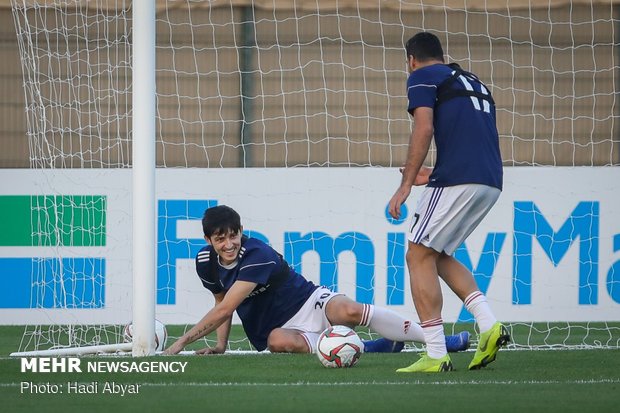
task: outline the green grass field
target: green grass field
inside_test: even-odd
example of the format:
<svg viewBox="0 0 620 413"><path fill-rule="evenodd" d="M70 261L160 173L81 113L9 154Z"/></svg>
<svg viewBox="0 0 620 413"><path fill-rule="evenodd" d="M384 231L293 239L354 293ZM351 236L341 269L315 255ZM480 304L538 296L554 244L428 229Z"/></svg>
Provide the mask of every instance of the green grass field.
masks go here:
<svg viewBox="0 0 620 413"><path fill-rule="evenodd" d="M620 412L620 350L572 350L568 351L502 350L496 362L481 371L468 371L466 367L473 355L472 351L452 355L456 371L442 374L396 374L395 369L411 364L418 356L413 352L394 354L364 354L357 366L349 369L325 369L313 355L253 354L239 355L151 357L137 361L177 361L188 362L184 373L20 373L20 359L10 358L8 354L17 349L23 327L0 327L0 398L5 412L172 412L204 411L223 412L480 412ZM22 390L22 382L56 385L63 394L34 394ZM130 384L139 389L138 394L110 394L101 392L106 383ZM67 394L68 382L86 384L98 383L98 394ZM136 361L132 358L86 357L81 361Z"/></svg>

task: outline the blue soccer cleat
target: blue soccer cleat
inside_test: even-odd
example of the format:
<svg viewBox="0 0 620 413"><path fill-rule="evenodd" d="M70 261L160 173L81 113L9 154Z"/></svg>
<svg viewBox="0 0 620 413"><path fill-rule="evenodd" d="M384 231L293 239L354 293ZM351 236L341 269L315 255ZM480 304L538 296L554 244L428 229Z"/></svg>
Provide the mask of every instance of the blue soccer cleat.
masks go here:
<svg viewBox="0 0 620 413"><path fill-rule="evenodd" d="M364 353L396 353L401 352L404 347L404 342L398 342L394 341L384 338L374 339L376 340L363 341L364 345Z"/></svg>
<svg viewBox="0 0 620 413"><path fill-rule="evenodd" d="M399 342L383 338L372 340L364 341L364 345L365 347L364 352L369 353L397 353L402 351L404 347L404 342ZM466 330L456 335L445 336L446 348L448 352L457 352L467 350L470 344L470 334Z"/></svg>
<svg viewBox="0 0 620 413"><path fill-rule="evenodd" d="M447 352L456 352L463 351L468 349L470 345L470 333L466 331L463 331L456 335L450 335L445 337L446 346Z"/></svg>

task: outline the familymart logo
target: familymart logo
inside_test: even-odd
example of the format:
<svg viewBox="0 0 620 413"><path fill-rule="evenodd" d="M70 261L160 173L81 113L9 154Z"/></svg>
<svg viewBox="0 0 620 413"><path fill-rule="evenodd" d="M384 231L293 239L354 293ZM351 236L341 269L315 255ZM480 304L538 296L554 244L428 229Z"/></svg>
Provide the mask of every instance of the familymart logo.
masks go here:
<svg viewBox="0 0 620 413"><path fill-rule="evenodd" d="M101 195L50 195L36 196L20 195L16 196L0 196L0 212L5 217L0 234L0 248L6 251L0 259L0 308L103 308L105 301L105 258L84 256L75 257L75 251L83 247L101 247L106 245L106 220L107 198ZM72 257L58 258L63 249L70 249ZM41 254L47 249L53 249L54 254L46 254Z"/></svg>

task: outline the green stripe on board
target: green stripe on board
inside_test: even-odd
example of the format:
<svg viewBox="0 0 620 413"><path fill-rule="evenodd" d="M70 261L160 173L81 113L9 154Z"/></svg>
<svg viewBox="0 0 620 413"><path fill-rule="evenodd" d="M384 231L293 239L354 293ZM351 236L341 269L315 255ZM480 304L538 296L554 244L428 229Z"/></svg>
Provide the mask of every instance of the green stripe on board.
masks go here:
<svg viewBox="0 0 620 413"><path fill-rule="evenodd" d="M106 241L106 215L107 201L105 196L97 195L91 196L62 195L58 196L0 196L0 214L5 218L0 233L0 246L83 246L87 247L104 246Z"/></svg>
<svg viewBox="0 0 620 413"><path fill-rule="evenodd" d="M30 206L30 196L0 196L0 214L3 218L2 229L0 232L0 246L29 246L32 244Z"/></svg>

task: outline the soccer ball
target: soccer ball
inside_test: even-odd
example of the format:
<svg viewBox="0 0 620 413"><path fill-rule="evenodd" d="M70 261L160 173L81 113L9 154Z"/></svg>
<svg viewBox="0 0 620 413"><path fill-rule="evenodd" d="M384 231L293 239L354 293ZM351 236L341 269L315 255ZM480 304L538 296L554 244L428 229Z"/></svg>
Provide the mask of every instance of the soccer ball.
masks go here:
<svg viewBox="0 0 620 413"><path fill-rule="evenodd" d="M155 320L155 339L156 351L162 351L165 349L165 345L167 338L167 331L165 325L158 320ZM133 323L131 322L124 327L123 334L125 342L133 342Z"/></svg>
<svg viewBox="0 0 620 413"><path fill-rule="evenodd" d="M355 331L348 327L340 325L336 325L328 328L321 333L318 339L316 353L323 366L332 368L351 367L356 364L363 352L364 346L362 341Z"/></svg>

